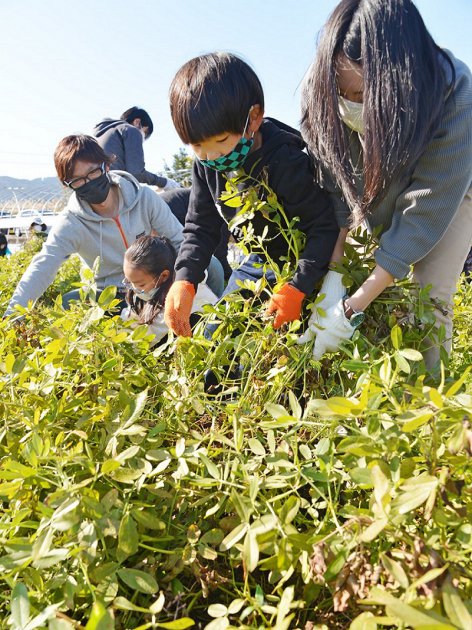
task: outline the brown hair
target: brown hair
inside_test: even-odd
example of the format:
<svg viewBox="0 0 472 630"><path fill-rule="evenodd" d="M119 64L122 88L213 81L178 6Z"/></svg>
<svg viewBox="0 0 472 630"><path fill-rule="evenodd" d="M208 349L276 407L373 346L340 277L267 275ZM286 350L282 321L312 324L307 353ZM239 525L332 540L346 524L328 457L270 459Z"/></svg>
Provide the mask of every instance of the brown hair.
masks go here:
<svg viewBox="0 0 472 630"><path fill-rule="evenodd" d="M66 180L71 179L76 160L80 160L93 163L101 164L104 162L109 166L113 161L113 157L106 154L95 139L90 136L82 134L65 136L57 146L54 155L54 162L58 178L62 183Z"/></svg>

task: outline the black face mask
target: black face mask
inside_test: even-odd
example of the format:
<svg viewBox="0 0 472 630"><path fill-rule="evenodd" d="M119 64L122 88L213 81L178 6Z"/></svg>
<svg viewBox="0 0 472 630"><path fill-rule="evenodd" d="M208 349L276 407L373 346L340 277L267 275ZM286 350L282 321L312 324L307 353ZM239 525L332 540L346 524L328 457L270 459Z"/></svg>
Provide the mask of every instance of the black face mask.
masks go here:
<svg viewBox="0 0 472 630"><path fill-rule="evenodd" d="M107 173L105 173L96 179L89 181L75 190L76 195L82 200L90 204L100 204L104 202L108 195L111 185Z"/></svg>

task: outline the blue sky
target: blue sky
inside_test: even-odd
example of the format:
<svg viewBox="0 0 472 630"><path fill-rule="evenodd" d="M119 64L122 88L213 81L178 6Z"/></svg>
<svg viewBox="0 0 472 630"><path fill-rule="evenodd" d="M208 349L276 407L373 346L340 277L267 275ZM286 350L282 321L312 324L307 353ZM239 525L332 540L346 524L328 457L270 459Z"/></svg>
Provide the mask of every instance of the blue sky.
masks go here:
<svg viewBox="0 0 472 630"><path fill-rule="evenodd" d="M42 0L0 0L0 17L3 28L0 40L0 75L2 79L2 98L0 102L0 175L30 178L55 175L52 154L58 141L70 133L89 133L94 124L106 116L117 117L130 106L139 105L149 112L154 121L155 132L145 145L146 167L157 172L182 145L172 126L167 101L168 87L177 69L192 56L215 50L227 50L240 54L254 67L264 85L267 114L296 126L299 119L300 83L315 53L316 36L337 0L279 0L226 2L222 0L175 0L169 3L158 0ZM436 41L472 66L472 0L417 0L417 5Z"/></svg>

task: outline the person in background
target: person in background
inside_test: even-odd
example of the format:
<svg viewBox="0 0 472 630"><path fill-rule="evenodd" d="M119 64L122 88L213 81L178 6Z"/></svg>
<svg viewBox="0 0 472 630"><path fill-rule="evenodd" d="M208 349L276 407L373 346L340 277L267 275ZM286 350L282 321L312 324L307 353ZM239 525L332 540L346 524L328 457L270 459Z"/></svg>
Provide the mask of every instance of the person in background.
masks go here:
<svg viewBox="0 0 472 630"><path fill-rule="evenodd" d="M43 221L41 217L37 216L33 218L33 219L28 231L30 236L37 235L41 237L46 238L49 231L47 224Z"/></svg>
<svg viewBox="0 0 472 630"><path fill-rule="evenodd" d="M192 188L184 230L185 239L176 261L176 280L170 289L165 303L165 322L177 335L191 336L189 317L198 284L202 281L205 268L221 237L221 226L235 216L237 209L225 204L220 198L228 178L234 173L250 175L242 185L241 192L254 187L260 199L264 198L264 188L257 183L263 178L274 192L289 218L300 218L296 228L306 235L306 243L298 261L294 276L269 298L267 313L274 316L273 325L275 329L299 318L304 298L313 292L317 283L326 272L339 231L332 206L328 198L314 181L312 161L304 151L305 144L297 131L275 120L264 118L264 97L261 83L252 69L236 55L217 52L194 58L182 66L173 79L170 89L170 105L173 122L182 141L190 145L196 156L193 166ZM277 262L288 255L288 245L278 227L261 213L255 212L252 224L255 235L266 235L268 255ZM223 295L240 290L238 280L262 278L264 259L254 254L242 265L233 271ZM239 225L232 233L237 241L243 233ZM266 276L270 284L275 282L275 275L270 271Z"/></svg>
<svg viewBox="0 0 472 630"><path fill-rule="evenodd" d="M65 209L61 212L59 220L52 228L40 252L34 256L18 284L7 308L6 315L12 314L15 305L27 306L28 302L38 299L53 281L59 268L73 253L77 253L89 267L93 268L96 258L101 257L95 278L99 293L110 284L118 287L118 296L122 301L122 309L126 304L124 299L125 289L122 284L122 270L125 251L137 239L154 231L170 240L174 248L178 250L183 240L182 227L163 200L149 187L140 185L133 176L126 172L110 171L111 157L106 154L95 139L86 135L71 135L62 139L55 150L54 159L58 179L73 192ZM79 298L79 291L75 290L63 295L63 307L68 307L70 300Z"/></svg>
<svg viewBox="0 0 472 630"><path fill-rule="evenodd" d="M134 320L139 324L147 324L149 333L155 335L151 345L156 344L170 331L164 321L164 305L167 294L174 280L174 268L176 257L176 252L170 241L164 238L146 235L139 238L131 245L125 253L123 269L125 276L123 283L127 290L126 295L126 301L128 305L121 313L123 320ZM205 283L199 283L192 307L191 322L193 326L200 318L194 314L201 311L205 304L214 304L218 298Z"/></svg>
<svg viewBox="0 0 472 630"><path fill-rule="evenodd" d="M106 154L115 157L114 161L110 164L110 169L130 172L138 182L154 186L164 190L179 188L180 184L174 180L151 172L145 169L145 165L143 145L144 141L150 137L153 132L153 123L148 113L143 109L133 106L124 112L119 119L106 118L95 126L92 133Z"/></svg>
<svg viewBox="0 0 472 630"><path fill-rule="evenodd" d="M445 325L444 349L450 353L452 332L452 297L472 241L472 77L469 67L434 42L414 4L409 0L342 0L331 15L319 40L317 55L305 81L302 104L302 133L321 168L320 175L323 186L332 197L341 231L332 261L342 258L346 236L350 228L364 222L371 228L380 230L379 246L375 253L376 267L366 281L350 295L346 297L340 274L331 273L323 304L324 316L312 315L310 328L300 341L305 342L316 336L313 355L318 359L326 352L336 350L343 339L349 339L363 318L363 312L395 279L405 278L413 266L413 277L421 287L432 285L431 296L442 303L436 311L437 325ZM427 366L432 369L439 360L439 347L431 341L424 354Z"/></svg>
<svg viewBox="0 0 472 630"><path fill-rule="evenodd" d="M8 240L6 235L0 232L0 257L8 257L12 254L11 253L8 247Z"/></svg>

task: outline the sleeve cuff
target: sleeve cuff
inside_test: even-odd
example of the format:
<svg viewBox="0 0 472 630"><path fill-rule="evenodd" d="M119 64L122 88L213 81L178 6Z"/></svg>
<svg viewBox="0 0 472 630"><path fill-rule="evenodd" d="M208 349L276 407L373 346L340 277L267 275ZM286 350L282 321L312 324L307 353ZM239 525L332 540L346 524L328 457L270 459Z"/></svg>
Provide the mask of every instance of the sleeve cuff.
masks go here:
<svg viewBox="0 0 472 630"><path fill-rule="evenodd" d="M393 276L398 279L402 279L406 277L410 270L410 264L400 260L392 256L379 247L374 254L375 259L378 265L384 269Z"/></svg>

